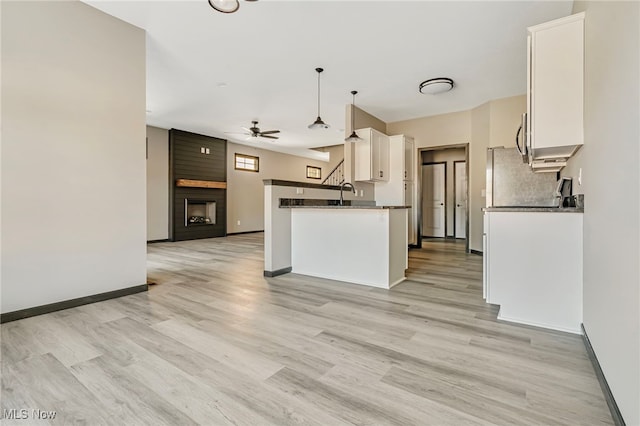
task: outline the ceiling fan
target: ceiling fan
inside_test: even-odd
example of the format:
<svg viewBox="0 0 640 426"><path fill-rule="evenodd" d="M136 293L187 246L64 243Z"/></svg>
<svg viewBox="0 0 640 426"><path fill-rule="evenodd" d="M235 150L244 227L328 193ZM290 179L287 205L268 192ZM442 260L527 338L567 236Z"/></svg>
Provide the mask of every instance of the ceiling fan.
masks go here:
<svg viewBox="0 0 640 426"><path fill-rule="evenodd" d="M248 136L247 140L254 138L261 137L271 139L280 139L272 134L280 133L280 130L275 130L261 131L257 126L259 121L252 121L252 127L248 128L243 127L244 133L240 133L224 132L230 134L240 134Z"/></svg>

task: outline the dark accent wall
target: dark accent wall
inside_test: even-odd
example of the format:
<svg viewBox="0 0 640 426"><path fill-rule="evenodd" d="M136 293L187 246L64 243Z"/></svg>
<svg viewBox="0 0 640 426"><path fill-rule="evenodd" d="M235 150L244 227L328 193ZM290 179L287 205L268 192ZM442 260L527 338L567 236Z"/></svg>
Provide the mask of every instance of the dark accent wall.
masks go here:
<svg viewBox="0 0 640 426"><path fill-rule="evenodd" d="M176 187L176 179L188 179L226 182L226 158L227 144L226 140L211 137L174 129L170 129L169 133L170 171L170 240L177 241L226 236L226 189L191 188L187 187ZM185 219L184 202L186 198L190 200L216 201L216 224L200 225L184 226ZM208 154L200 152L202 148L210 150Z"/></svg>

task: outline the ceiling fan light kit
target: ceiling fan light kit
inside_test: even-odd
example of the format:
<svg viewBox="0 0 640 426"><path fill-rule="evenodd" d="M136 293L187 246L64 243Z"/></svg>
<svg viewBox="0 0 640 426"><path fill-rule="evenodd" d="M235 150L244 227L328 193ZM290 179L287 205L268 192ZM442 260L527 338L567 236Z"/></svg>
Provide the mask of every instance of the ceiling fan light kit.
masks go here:
<svg viewBox="0 0 640 426"><path fill-rule="evenodd" d="M273 139L277 140L279 137L273 135L281 132L279 130L275 130L261 131L258 126L258 120L252 122L252 126L249 128L242 127L243 130L245 130L245 133L226 132L224 133L231 134L241 134L249 137L244 140L249 140L253 138L257 138L259 137L269 139Z"/></svg>
<svg viewBox="0 0 640 426"><path fill-rule="evenodd" d="M351 91L352 97L353 95L351 114L351 122L352 132L350 136L345 139L345 142L355 143L356 142L363 141L363 139L359 137L355 131L355 124L354 126L355 118L354 120L355 112L355 95L359 92L355 91Z"/></svg>
<svg viewBox="0 0 640 426"><path fill-rule="evenodd" d="M318 97L317 95L318 103L318 115L316 119L313 123L308 126L309 129L326 129L330 127L330 126L323 121L320 116L320 74L324 71L323 68L317 68L315 69L318 74Z"/></svg>
<svg viewBox="0 0 640 426"><path fill-rule="evenodd" d="M454 82L451 78L435 78L426 80L419 84L419 89L420 93L425 94L429 94L433 95L443 93L451 90L454 86Z"/></svg>

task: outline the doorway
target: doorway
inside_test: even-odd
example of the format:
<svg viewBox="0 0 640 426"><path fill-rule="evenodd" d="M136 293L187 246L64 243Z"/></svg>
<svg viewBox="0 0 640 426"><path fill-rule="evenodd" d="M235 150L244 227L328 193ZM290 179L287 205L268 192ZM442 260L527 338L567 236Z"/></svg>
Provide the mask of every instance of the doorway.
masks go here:
<svg viewBox="0 0 640 426"><path fill-rule="evenodd" d="M446 235L446 210L445 206L446 198L446 162L439 162L437 163L423 163L422 168L422 186L423 190L422 205L423 217L422 224L422 233L424 237L429 237L444 238Z"/></svg>
<svg viewBox="0 0 640 426"><path fill-rule="evenodd" d="M416 191L419 198L417 205L418 209L418 246L421 246L423 238L434 238L438 241L464 240L465 248L469 251L468 230L469 225L468 214L468 206L469 190L468 179L469 173L468 144L456 144L458 145L441 146L418 149L419 174L417 182L420 186Z"/></svg>

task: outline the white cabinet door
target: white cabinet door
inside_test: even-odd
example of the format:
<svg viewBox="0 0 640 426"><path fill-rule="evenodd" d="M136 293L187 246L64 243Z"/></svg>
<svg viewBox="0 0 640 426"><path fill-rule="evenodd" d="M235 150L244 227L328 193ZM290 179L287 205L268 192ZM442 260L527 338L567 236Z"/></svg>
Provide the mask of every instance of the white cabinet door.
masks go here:
<svg viewBox="0 0 640 426"><path fill-rule="evenodd" d="M364 140L355 143L354 163L354 179L357 181L371 181L372 173L372 167L371 160L372 154L371 149L372 129L363 129L357 130L358 136Z"/></svg>
<svg viewBox="0 0 640 426"><path fill-rule="evenodd" d="M413 181L413 174L414 152L414 140L408 137L404 137L404 177L403 177L405 181Z"/></svg>
<svg viewBox="0 0 640 426"><path fill-rule="evenodd" d="M583 144L583 122L584 28L584 13L582 13L528 28L528 49L529 53L528 90L529 137L532 160L568 158Z"/></svg>
<svg viewBox="0 0 640 426"><path fill-rule="evenodd" d="M404 205L412 207L408 211L408 244L416 244L416 234L413 217L414 213L413 192L413 182L404 182Z"/></svg>
<svg viewBox="0 0 640 426"><path fill-rule="evenodd" d="M372 139L372 155L373 173L372 180L381 181L389 181L389 140L388 136L372 129L373 136Z"/></svg>
<svg viewBox="0 0 640 426"><path fill-rule="evenodd" d="M467 208L467 190L466 167L466 162L462 161L456 161L454 164L454 170L455 180L454 184L455 200L455 208L454 212L455 216L455 220L454 224L455 230L455 238L466 238Z"/></svg>
<svg viewBox="0 0 640 426"><path fill-rule="evenodd" d="M445 238L445 163L441 164L422 165L423 177L422 181L424 194L423 199L423 225L422 229L423 236Z"/></svg>
<svg viewBox="0 0 640 426"><path fill-rule="evenodd" d="M355 168L354 177L356 181L389 181L389 140L388 136L372 128L356 130L356 134L364 140L355 143Z"/></svg>

